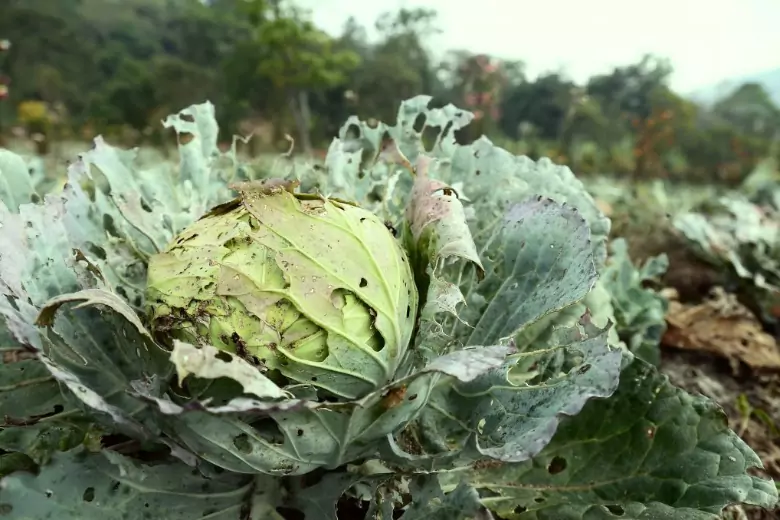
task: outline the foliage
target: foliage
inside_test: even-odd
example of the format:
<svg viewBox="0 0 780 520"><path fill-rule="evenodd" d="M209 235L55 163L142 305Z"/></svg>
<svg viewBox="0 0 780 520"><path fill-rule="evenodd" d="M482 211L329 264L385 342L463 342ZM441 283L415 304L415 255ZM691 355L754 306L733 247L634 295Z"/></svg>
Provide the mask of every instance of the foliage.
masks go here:
<svg viewBox="0 0 780 520"><path fill-rule="evenodd" d="M718 180L735 185L772 151L780 131L780 110L763 87L747 83L709 107L697 105L669 88L670 63L653 55L600 73L579 85L560 71L527 78L522 62L474 53L467 49L450 50L438 58L431 45L440 23L434 10L403 8L382 14L376 21L377 38L369 41L366 29L351 18L339 35L325 34L293 0L126 0L119 3L107 0L7 0L0 23L0 35L14 41L1 68L13 79L4 129L21 102L43 101L61 122L57 138L99 134L131 144L165 145L158 121L180 107L208 97L221 107L219 118L225 141L233 134L264 136L251 141L251 154L263 147L280 151L288 146L287 134L295 140L296 150L308 154L326 146L348 116L355 113L366 120L391 120L397 104L421 91L431 93L438 107L451 102L472 110L479 118L456 137L463 144L486 134L506 148L535 158L548 157L581 173L676 179L702 183Z"/></svg>
<svg viewBox="0 0 780 520"><path fill-rule="evenodd" d="M218 130L212 104L195 105L164 120L179 136L179 164L139 168L135 154L112 147L100 139L70 167L64 192L40 200L24 182L3 187L0 209L0 310L4 318L1 408L2 509L16 518L291 518L294 509L311 518L488 518L546 519L625 518L714 519L728 503L746 503L772 508L778 500L775 485L747 473L761 461L725 423L722 411L710 401L684 393L610 334L614 317L642 336L641 312L627 311L633 279L613 302L601 275L607 273L608 220L570 169L510 154L484 138L464 146L452 136L475 116L452 105L430 109L427 95L402 102L395 126L349 118L331 144L323 169L297 162L263 182L233 185L240 196L233 196L227 184L250 176L233 152L217 149ZM351 201L389 223L407 254L421 302L409 349L385 380L337 401L317 394L315 385L279 383L238 355L174 338L161 342L150 332L146 296L148 262L206 213L242 205L272 231L251 237L268 245L292 241L280 259L301 267L319 262L345 279L312 285L312 297L323 303L340 287L367 298L347 277L360 276L364 266L340 269L360 257L350 248L327 253L340 244L292 237L309 229L283 230L285 212L271 220L262 205L292 186L297 181L312 201ZM350 517L335 505L344 498L364 509ZM329 353L345 367L353 361L349 348ZM23 162L11 160L11 178L24 179ZM424 131L436 135L434 146L422 147ZM327 304L307 315L324 322ZM381 335L388 334L378 312L374 324ZM339 235L360 237L345 224Z"/></svg>
<svg viewBox="0 0 780 520"><path fill-rule="evenodd" d="M700 205L696 210L678 215L673 224L689 242L693 250L705 260L727 272L735 285L744 289L751 305L767 323L776 323L780 315L780 231L777 223L780 216L780 196L776 179L776 169L773 163L765 162L748 178L742 193L735 191L724 195L715 201Z"/></svg>
<svg viewBox="0 0 780 520"><path fill-rule="evenodd" d="M621 340L625 342L629 350L643 360L655 366L660 365L660 352L658 347L666 327L665 317L668 307L668 301L652 289L644 286L648 283L657 282L659 277L668 269L668 257L664 254L650 258L638 269L632 264L625 239L620 238L612 241L610 245L611 253L607 266L602 275L607 289L612 299L616 322L616 326L620 333Z"/></svg>

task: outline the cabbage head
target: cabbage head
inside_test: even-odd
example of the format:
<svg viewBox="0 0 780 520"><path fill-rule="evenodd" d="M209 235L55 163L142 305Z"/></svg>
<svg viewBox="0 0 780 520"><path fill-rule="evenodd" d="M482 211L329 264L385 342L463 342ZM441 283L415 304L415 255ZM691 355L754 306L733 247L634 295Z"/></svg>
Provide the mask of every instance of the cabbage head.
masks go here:
<svg viewBox="0 0 780 520"><path fill-rule="evenodd" d="M417 311L417 290L406 253L384 222L372 213L353 204L294 192L291 182L287 189L277 184L250 190L240 197L213 209L178 235L164 251L150 259L146 294L154 331L162 338L174 338L198 345L208 345L239 355L279 384L311 384L330 397L349 399L360 397L390 381L409 344Z"/></svg>

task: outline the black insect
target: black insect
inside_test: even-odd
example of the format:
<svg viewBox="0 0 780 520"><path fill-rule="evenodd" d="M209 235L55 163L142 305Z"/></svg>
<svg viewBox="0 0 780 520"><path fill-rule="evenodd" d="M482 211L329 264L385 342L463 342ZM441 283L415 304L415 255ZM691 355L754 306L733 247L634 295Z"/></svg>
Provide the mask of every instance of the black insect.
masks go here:
<svg viewBox="0 0 780 520"><path fill-rule="evenodd" d="M236 353L242 358L246 359L249 357L245 341L239 336L237 332L234 331L231 336L231 340L232 340L236 347Z"/></svg>
<svg viewBox="0 0 780 520"><path fill-rule="evenodd" d="M392 233L394 237L397 237L397 230L389 220L385 220L384 223L385 227Z"/></svg>

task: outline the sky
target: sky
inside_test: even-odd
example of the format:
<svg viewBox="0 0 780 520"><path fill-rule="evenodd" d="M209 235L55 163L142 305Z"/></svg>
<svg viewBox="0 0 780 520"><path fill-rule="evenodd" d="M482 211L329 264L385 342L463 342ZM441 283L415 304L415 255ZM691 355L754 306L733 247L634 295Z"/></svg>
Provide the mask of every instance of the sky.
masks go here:
<svg viewBox="0 0 780 520"><path fill-rule="evenodd" d="M466 49L508 59L523 59L531 78L543 72L564 70L574 80L583 81L592 75L609 71L612 67L637 62L645 52L669 58L675 71L671 79L672 87L684 94L716 84L723 80L780 67L780 0L560 0L390 0L299 0L297 4L309 8L316 23L331 34L338 35L349 16L353 16L364 26L372 28L379 14L399 8L429 7L438 10L441 33L429 42L436 54L452 49Z"/></svg>

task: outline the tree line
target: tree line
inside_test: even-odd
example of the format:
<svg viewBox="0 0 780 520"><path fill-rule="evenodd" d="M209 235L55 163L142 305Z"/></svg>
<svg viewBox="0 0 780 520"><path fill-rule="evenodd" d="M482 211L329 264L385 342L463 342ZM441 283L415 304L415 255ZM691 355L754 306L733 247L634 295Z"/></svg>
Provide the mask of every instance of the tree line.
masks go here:
<svg viewBox="0 0 780 520"><path fill-rule="evenodd" d="M452 103L475 112L475 122L457 138L470 141L483 133L509 150L534 157L547 156L582 173L610 173L633 176L738 181L762 159L776 153L775 143L780 135L780 111L760 84L744 84L710 107L702 107L674 92L668 84L672 69L667 60L652 56L601 73L580 84L555 71L529 79L522 63L457 49L438 59L432 54L427 40L439 30L435 10L403 9L381 15L376 24L378 39L370 42L363 27L351 18L335 38L317 27L292 0L1 0L0 38L12 43L0 56L0 83L7 87L0 105L0 134L15 128L45 139L89 138L99 133L135 144L163 145L168 136L159 123L164 116L206 98L215 104L225 140L236 133L255 133L254 145L278 150L285 145L284 134L295 136L296 149L308 153L325 146L350 114L393 122L399 102L420 93L432 95L437 105Z"/></svg>

